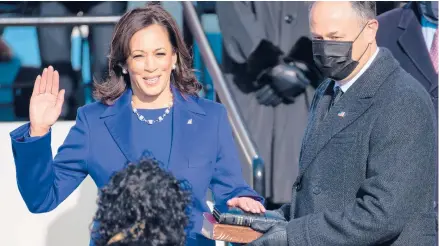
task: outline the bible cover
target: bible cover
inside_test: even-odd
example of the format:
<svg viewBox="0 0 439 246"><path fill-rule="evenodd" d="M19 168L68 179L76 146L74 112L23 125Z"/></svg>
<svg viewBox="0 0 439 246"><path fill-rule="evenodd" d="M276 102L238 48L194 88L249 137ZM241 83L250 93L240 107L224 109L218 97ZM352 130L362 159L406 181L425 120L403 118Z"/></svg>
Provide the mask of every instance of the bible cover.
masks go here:
<svg viewBox="0 0 439 246"><path fill-rule="evenodd" d="M216 220L220 224L236 225L241 226L250 227L251 223L256 221L259 222L267 222L286 221L283 217L277 213L272 211L267 211L264 213L256 214L245 212L238 208L229 208L226 206L215 206L213 211L213 215Z"/></svg>
<svg viewBox="0 0 439 246"><path fill-rule="evenodd" d="M244 244L249 243L257 239L262 236L262 234L248 227L233 225L221 224L216 221L212 214L208 213L204 213L203 216L204 216L203 225L201 233L206 237L213 240L224 241L234 243L242 243Z"/></svg>

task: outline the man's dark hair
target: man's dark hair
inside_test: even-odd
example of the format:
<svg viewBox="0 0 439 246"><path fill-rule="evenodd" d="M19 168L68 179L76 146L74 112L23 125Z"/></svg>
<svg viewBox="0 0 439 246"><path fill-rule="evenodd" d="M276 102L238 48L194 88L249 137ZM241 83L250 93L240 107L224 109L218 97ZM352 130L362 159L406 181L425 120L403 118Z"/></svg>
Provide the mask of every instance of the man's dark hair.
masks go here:
<svg viewBox="0 0 439 246"><path fill-rule="evenodd" d="M376 5L375 1L350 1L352 8L356 13L358 15L359 15L362 20L362 22L366 23L368 21L376 18Z"/></svg>
<svg viewBox="0 0 439 246"><path fill-rule="evenodd" d="M377 18L376 17L376 2L374 1L350 1L352 8L362 21L361 22L363 26L367 21ZM315 2L312 2L314 3L309 5L309 9L310 11L312 7Z"/></svg>
<svg viewBox="0 0 439 246"><path fill-rule="evenodd" d="M185 181L179 181L171 174L163 170L155 159L144 158L137 164L132 162L125 168L114 175L106 186L101 189L98 200L98 209L94 218L98 225L92 236L96 246L110 245L115 246L151 246L184 245L186 236L186 231L189 224L189 216L191 201L190 188Z"/></svg>

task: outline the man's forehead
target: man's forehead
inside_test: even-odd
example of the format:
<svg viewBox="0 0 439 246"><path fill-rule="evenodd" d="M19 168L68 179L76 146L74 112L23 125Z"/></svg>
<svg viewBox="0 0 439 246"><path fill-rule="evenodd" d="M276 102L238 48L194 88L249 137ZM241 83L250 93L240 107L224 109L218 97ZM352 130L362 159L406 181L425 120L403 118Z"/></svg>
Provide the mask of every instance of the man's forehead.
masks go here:
<svg viewBox="0 0 439 246"><path fill-rule="evenodd" d="M352 21L351 22L344 20L337 19L333 19L331 20L321 20L311 21L310 25L313 32L337 33L344 32L347 30L345 29L350 29Z"/></svg>
<svg viewBox="0 0 439 246"><path fill-rule="evenodd" d="M352 10L352 6L350 2L348 1L318 1L314 3L313 4L311 8L311 12L314 13L324 14L328 16L329 14L333 14L337 15L342 14L347 14L347 12Z"/></svg>
<svg viewBox="0 0 439 246"><path fill-rule="evenodd" d="M342 22L351 21L358 17L355 15L351 5L349 2L316 2L311 9L310 14L310 19L311 23L315 23L326 22L330 21L331 22Z"/></svg>
<svg viewBox="0 0 439 246"><path fill-rule="evenodd" d="M351 29L355 29L354 26L358 24L359 19L353 12L351 8L349 3L345 4L341 4L338 2L318 2L312 7L310 14L310 25L313 32L338 33L343 32L343 33L347 32Z"/></svg>

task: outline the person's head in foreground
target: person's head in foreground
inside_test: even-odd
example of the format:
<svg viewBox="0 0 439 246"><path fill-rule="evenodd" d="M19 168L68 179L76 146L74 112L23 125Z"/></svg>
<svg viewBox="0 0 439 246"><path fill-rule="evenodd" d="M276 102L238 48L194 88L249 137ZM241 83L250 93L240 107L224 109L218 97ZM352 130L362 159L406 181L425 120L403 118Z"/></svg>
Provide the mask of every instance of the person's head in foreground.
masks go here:
<svg viewBox="0 0 439 246"><path fill-rule="evenodd" d="M102 189L98 199L98 208L94 219L99 225L94 234L96 246L102 246L106 245L117 246L159 246L184 245L185 239L185 230L189 223L187 212L190 207L190 192L186 184L178 180L171 174L163 170L154 159L144 159L137 163L131 163L124 169L116 173L107 185Z"/></svg>
<svg viewBox="0 0 439 246"><path fill-rule="evenodd" d="M124 14L116 25L111 44L109 58L109 78L103 83L95 83L94 97L109 106L124 93L127 88L131 88L133 93L133 102L137 104L146 103L155 103L159 105L165 104L172 100L171 84L181 92L190 95L196 95L201 88L201 84L197 80L191 68L191 55L185 44L178 26L172 16L158 4L150 3L145 7L133 9Z"/></svg>
<svg viewBox="0 0 439 246"><path fill-rule="evenodd" d="M378 22L375 18L376 3L372 1L354 1L326 2L320 1L312 4L309 17L310 19L310 27L313 39L313 48L314 60L317 66L323 74L327 77L337 81L348 81L356 75L366 63L376 50L377 46L375 38L378 28Z"/></svg>

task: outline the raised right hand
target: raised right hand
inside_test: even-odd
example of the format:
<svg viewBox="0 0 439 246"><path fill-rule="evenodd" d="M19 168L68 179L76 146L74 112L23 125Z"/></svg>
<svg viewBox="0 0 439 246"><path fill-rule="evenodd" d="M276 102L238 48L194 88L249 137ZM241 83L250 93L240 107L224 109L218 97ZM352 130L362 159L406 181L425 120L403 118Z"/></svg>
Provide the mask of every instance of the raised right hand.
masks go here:
<svg viewBox="0 0 439 246"><path fill-rule="evenodd" d="M51 66L44 69L42 75L36 78L30 102L29 112L30 122L30 132L31 136L40 136L44 135L49 131L51 126L55 123L60 116L64 99L65 90L59 91L59 73Z"/></svg>

